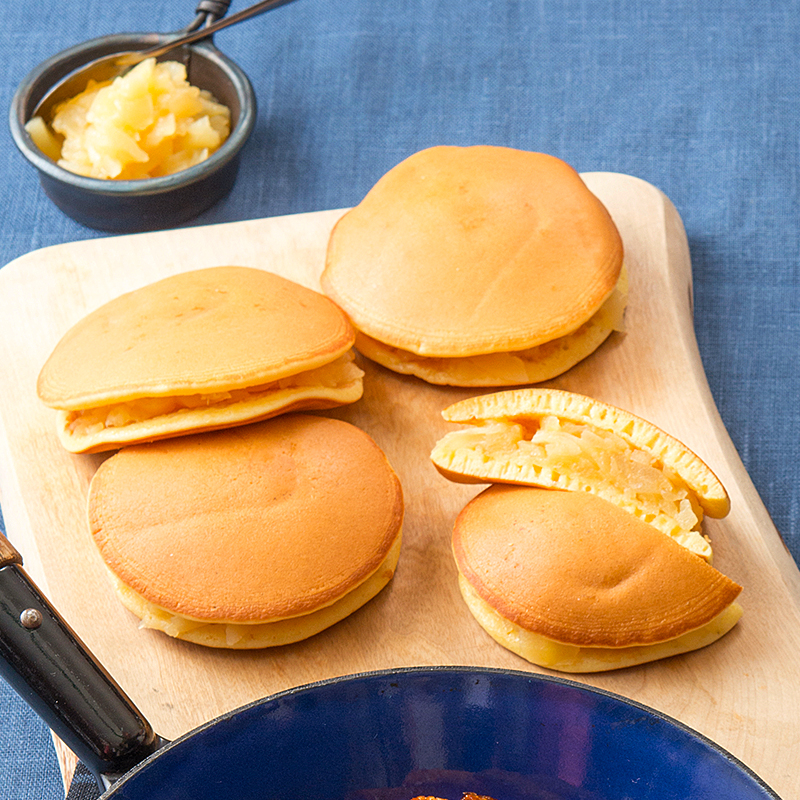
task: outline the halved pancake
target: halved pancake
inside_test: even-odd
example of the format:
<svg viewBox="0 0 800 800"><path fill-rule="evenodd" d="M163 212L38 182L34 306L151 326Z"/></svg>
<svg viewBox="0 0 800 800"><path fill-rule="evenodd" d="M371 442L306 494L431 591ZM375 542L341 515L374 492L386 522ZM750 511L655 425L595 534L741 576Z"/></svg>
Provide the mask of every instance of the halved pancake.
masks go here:
<svg viewBox="0 0 800 800"><path fill-rule="evenodd" d="M647 421L621 409L575 393L551 389L526 388L490 394L461 401L442 411L446 420L471 426L445 435L435 446L430 456L438 471L456 482L506 483L593 493L612 502L671 537L705 559L711 560L711 546L701 532L703 515L720 518L727 514L731 504L723 485L707 465L684 444Z"/></svg>
<svg viewBox="0 0 800 800"><path fill-rule="evenodd" d="M488 488L469 503L458 516L453 533L453 548L462 596L481 626L500 644L537 665L566 672L594 672L626 667L697 649L716 641L736 624L743 610L735 601L742 587L660 532L606 500L588 493L499 485Z"/></svg>
<svg viewBox="0 0 800 800"><path fill-rule="evenodd" d="M124 605L142 619L142 625L197 644L226 648L257 648L285 644L309 637L339 621L375 596L391 579L399 557L403 514L402 490L396 475L372 437L347 422L310 415L291 414L251 425L124 448L102 463L91 482L88 503L89 527Z"/></svg>
<svg viewBox="0 0 800 800"><path fill-rule="evenodd" d="M82 319L65 334L41 370L36 388L43 403L60 410L58 432L63 445L72 452L97 452L192 432L218 429L266 418L291 410L327 408L357 401L362 395L362 372L352 361L355 332L344 313L328 298L294 282L260 269L233 266L203 269L177 274L116 298Z"/></svg>
<svg viewBox="0 0 800 800"><path fill-rule="evenodd" d="M386 366L433 382L460 385L511 385L554 377L593 351L620 324L627 290L620 282L624 250L617 228L603 204L592 194L574 169L554 156L494 146L455 147L441 146L419 151L386 173L358 205L340 218L331 234L322 281L323 290L345 310L360 333L362 352Z"/></svg>

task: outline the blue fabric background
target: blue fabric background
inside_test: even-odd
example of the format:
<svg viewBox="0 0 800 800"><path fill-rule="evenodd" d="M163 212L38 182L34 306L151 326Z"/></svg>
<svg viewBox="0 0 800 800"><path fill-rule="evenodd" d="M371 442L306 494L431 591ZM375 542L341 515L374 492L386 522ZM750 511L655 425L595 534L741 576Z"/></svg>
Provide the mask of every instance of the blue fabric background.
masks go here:
<svg viewBox="0 0 800 800"><path fill-rule="evenodd" d="M800 8L797 2L732 0L425 0L300 0L217 35L216 44L249 73L260 103L258 126L244 153L241 173L233 194L192 225L348 206L357 202L384 172L410 153L433 144L493 143L553 153L582 171L607 170L637 175L661 188L677 206L687 229L693 261L697 338L714 398L747 468L795 559L800 560L798 357L800 341L800 162ZM18 81L39 61L79 41L117 31L177 30L194 18L192 1L143 0L122 4L99 0L20 0L5 4L0 36L0 106L7 108ZM22 160L4 125L0 131L0 264L34 249L99 235L62 216L40 192L35 172ZM4 800L43 800L63 796L47 732L1 684L0 795Z"/></svg>

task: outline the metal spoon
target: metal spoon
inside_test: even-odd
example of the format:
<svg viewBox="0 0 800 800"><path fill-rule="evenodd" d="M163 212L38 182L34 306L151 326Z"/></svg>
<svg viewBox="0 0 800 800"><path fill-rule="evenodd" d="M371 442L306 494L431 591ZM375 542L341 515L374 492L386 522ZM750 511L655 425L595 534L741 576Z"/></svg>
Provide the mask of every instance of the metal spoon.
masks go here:
<svg viewBox="0 0 800 800"><path fill-rule="evenodd" d="M217 31L288 3L293 0L261 0L251 6L227 17L222 18L202 27L174 33L171 38L155 47L141 51L129 51L103 56L77 68L51 87L36 105L31 116L40 116L47 120L51 110L57 103L74 97L85 89L90 79L100 82L111 80L123 74L147 58L160 56L178 47L210 36Z"/></svg>

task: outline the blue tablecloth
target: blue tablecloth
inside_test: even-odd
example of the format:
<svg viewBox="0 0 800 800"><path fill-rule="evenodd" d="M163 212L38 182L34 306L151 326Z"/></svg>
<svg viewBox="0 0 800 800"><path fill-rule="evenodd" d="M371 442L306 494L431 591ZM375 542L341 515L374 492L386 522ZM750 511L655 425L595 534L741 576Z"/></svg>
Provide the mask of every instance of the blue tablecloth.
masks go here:
<svg viewBox="0 0 800 800"><path fill-rule="evenodd" d="M217 34L216 43L250 75L260 104L257 128L244 153L241 174L231 196L190 224L204 224L347 206L356 203L383 173L407 155L428 145L490 143L553 153L582 171L606 170L637 175L662 189L677 206L687 229L693 262L697 338L714 398L752 479L796 560L800 560L800 416L797 399L800 388L800 190L800 15L797 3L742 0L596 0L393 0L298 0L271 13ZM118 31L178 30L194 18L194 1L20 0L6 4L0 32L0 106L8 108L15 86L39 61L79 41ZM39 189L36 174L15 149L5 124L0 131L0 265L42 246L99 236L60 214ZM64 797L48 733L4 684L0 683L0 795L5 800L47 800Z"/></svg>

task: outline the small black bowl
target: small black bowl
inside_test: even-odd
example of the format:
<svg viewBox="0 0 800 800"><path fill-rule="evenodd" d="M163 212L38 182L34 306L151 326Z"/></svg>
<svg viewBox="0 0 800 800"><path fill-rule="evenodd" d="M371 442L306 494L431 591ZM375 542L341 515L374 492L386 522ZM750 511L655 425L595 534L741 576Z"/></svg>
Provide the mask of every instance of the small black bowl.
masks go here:
<svg viewBox="0 0 800 800"><path fill-rule="evenodd" d="M122 34L94 39L59 53L32 70L19 86L12 100L10 118L11 135L22 153L38 170L41 184L48 197L67 215L89 228L118 233L171 228L196 217L230 192L236 179L240 151L252 132L256 116L256 99L248 78L240 68L223 54L207 39L164 55L163 60L174 59L187 63L188 79L191 84L207 90L231 111L231 133L222 146L204 162L168 176L135 180L109 180L80 176L62 168L40 151L24 128L40 100L51 87L72 71L97 58L119 52L150 49L168 38L160 34L145 34Z"/></svg>

